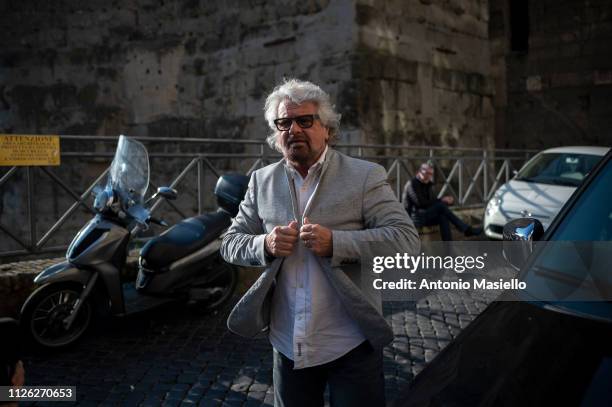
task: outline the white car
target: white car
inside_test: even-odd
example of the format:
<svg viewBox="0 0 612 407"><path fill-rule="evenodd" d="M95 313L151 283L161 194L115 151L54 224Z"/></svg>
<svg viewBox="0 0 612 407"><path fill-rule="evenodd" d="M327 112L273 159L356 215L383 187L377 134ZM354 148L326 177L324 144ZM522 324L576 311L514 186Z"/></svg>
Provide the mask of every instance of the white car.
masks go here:
<svg viewBox="0 0 612 407"><path fill-rule="evenodd" d="M608 151L610 147L560 147L546 150L539 153L527 162L520 170L513 179L499 188L495 193L486 206L484 221L484 231L487 237L494 239L502 239L503 226L512 219L527 217L535 217L547 228L559 211L575 190L582 180Z"/></svg>

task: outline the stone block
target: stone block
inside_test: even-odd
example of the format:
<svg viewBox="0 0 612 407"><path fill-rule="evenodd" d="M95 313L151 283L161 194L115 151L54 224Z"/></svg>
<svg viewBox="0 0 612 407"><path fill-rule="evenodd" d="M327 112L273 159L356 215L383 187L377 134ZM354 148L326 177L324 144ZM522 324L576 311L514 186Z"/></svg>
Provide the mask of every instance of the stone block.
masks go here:
<svg viewBox="0 0 612 407"><path fill-rule="evenodd" d="M590 73L568 72L563 73L554 73L549 75L550 85L551 88L576 87L576 86L585 85L592 83L592 78Z"/></svg>
<svg viewBox="0 0 612 407"><path fill-rule="evenodd" d="M449 90L453 90L453 76L451 71L446 69L441 68L433 67L432 76L432 83L434 88L444 89Z"/></svg>

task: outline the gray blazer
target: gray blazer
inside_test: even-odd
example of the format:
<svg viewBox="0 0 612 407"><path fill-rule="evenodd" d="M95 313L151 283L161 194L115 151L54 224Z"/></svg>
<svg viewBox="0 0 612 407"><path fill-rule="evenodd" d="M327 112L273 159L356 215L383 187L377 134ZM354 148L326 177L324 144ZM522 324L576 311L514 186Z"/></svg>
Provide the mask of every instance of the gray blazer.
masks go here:
<svg viewBox="0 0 612 407"><path fill-rule="evenodd" d="M320 180L305 216L313 223L318 223L333 230L333 256L329 258L317 257L322 268L350 316L355 320L364 335L375 348L382 348L393 339L392 330L382 316L381 293L373 289L370 278L362 278L360 260L365 242L382 242L394 252L417 253L420 247L419 237L408 215L396 198L388 184L386 171L380 165L350 157L329 148L324 162ZM264 254L264 236L277 225L286 225L295 218L301 226L302 220L297 215L297 200L293 185L283 160L258 170L252 174L247 192L239 211L222 242L221 253L225 260L234 264L248 266L262 266L266 269L235 306L228 319L228 329L241 336L252 337L267 329L270 319L270 298L283 258L270 259Z"/></svg>

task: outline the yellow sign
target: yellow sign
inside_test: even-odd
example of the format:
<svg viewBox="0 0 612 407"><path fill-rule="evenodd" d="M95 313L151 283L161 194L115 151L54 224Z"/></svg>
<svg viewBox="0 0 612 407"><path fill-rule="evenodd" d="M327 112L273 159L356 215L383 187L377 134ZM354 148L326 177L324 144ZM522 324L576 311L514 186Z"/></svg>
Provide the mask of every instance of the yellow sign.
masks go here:
<svg viewBox="0 0 612 407"><path fill-rule="evenodd" d="M26 135L0 134L0 166L60 166L60 140L58 135Z"/></svg>

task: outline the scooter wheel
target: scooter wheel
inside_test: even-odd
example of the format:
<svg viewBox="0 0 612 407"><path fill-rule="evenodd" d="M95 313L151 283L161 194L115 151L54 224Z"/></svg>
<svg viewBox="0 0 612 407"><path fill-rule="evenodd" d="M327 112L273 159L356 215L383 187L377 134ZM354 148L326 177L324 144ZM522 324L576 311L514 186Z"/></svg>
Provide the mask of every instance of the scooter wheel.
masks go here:
<svg viewBox="0 0 612 407"><path fill-rule="evenodd" d="M81 306L78 315L69 329L65 328L64 321L70 314L83 289L79 284L71 284L59 283L41 287L33 293L27 301L21 313L20 324L26 336L36 345L43 348L60 348L68 346L76 342L85 332L91 323L92 315L92 309L87 299Z"/></svg>

